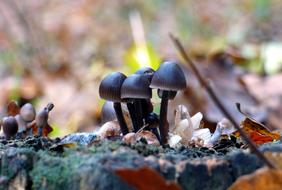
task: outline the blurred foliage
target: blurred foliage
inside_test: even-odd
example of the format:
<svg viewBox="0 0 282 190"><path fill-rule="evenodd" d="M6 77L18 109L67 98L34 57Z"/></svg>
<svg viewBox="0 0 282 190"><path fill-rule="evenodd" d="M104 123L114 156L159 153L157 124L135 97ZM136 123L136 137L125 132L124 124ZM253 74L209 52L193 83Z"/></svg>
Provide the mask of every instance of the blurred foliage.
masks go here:
<svg viewBox="0 0 282 190"><path fill-rule="evenodd" d="M136 45L130 48L125 52L125 56L124 56L127 69L129 70L128 73L133 73L139 69L143 67L150 67L154 69L155 70L159 67L160 63L160 59L157 54L153 49L151 46L145 44L145 45L136 46Z"/></svg>

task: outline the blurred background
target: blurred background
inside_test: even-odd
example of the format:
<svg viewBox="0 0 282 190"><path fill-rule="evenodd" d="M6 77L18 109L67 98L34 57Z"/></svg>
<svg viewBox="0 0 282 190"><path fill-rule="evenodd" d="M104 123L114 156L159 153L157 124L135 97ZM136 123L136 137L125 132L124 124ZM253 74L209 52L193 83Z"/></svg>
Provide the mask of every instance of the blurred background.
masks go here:
<svg viewBox="0 0 282 190"><path fill-rule="evenodd" d="M99 99L98 90L99 83L106 74L115 71L119 71L129 74L144 66L150 66L156 69L163 60L173 60L182 61L168 35L169 31L179 37L192 58L197 62L199 67L208 79L211 79L218 88L218 92L228 107L234 107L233 101L239 101L252 113L260 120L272 127L281 127L282 110L282 79L281 75L282 61L282 1L276 0L249 0L227 1L223 0L203 1L182 0L172 1L157 0L153 1L109 0L31 0L27 1L15 0L1 0L0 8L0 116L5 115L7 103L11 100L17 100L20 105L31 101L39 111L49 102L53 102L55 107L50 116L50 122L54 129L52 136L63 135L76 131L90 131L100 124L101 119L100 112L103 101ZM206 122L212 125L223 118L203 91L191 73L185 69L191 85L172 102L171 111L176 104L186 104L193 114L200 111L204 114ZM230 108L236 116L236 109Z"/></svg>

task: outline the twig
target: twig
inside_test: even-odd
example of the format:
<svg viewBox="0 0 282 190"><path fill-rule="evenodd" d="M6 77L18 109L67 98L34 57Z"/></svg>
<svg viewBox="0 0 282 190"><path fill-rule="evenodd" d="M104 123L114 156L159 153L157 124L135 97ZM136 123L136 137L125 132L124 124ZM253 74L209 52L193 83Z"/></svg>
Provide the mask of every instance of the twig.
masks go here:
<svg viewBox="0 0 282 190"><path fill-rule="evenodd" d="M145 127L146 129L146 127L150 125L148 124L147 124L143 126L135 133L139 133L143 131Z"/></svg>
<svg viewBox="0 0 282 190"><path fill-rule="evenodd" d="M206 90L214 102L218 107L223 114L227 117L239 132L242 137L249 145L249 146L252 150L258 157L262 161L270 168L274 169L276 168L263 154L257 147L254 143L248 136L239 126L233 117L225 107L218 96L216 94L212 87L209 84L201 75L199 71L196 67L194 63L192 61L188 56L179 40L171 34L170 33L170 38L171 38L178 51L179 51L181 55L187 63L191 68L194 73L201 84Z"/></svg>

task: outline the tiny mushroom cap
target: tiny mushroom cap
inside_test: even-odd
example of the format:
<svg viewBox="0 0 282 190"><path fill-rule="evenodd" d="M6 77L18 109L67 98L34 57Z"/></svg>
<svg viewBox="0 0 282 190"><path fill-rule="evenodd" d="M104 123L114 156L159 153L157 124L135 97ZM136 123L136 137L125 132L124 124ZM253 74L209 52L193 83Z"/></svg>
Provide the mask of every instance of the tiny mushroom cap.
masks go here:
<svg viewBox="0 0 282 190"><path fill-rule="evenodd" d="M168 99L174 99L177 93L177 91L169 91L168 95ZM161 99L163 95L163 90L158 89L157 92L158 95Z"/></svg>
<svg viewBox="0 0 282 190"><path fill-rule="evenodd" d="M153 75L155 72L152 68L148 67L144 67L140 69L135 72L135 74L140 74L147 78L149 81L150 82L151 82Z"/></svg>
<svg viewBox="0 0 282 190"><path fill-rule="evenodd" d="M15 136L18 130L18 124L16 120L13 116L7 116L9 117L4 117L3 120L3 124L2 122L3 127L3 131L6 137L9 138Z"/></svg>
<svg viewBox="0 0 282 190"><path fill-rule="evenodd" d="M27 122L30 122L34 120L36 115L35 109L32 104L28 103L26 103L26 104L22 106L20 110L20 114L23 120Z"/></svg>
<svg viewBox="0 0 282 190"><path fill-rule="evenodd" d="M102 139L108 138L110 137L119 136L121 132L120 129L119 125L117 121L111 121L107 122L101 126L101 127L97 133L100 137Z"/></svg>
<svg viewBox="0 0 282 190"><path fill-rule="evenodd" d="M177 91L186 88L186 81L185 76L182 70L178 64L176 62L172 61L166 61L168 62L164 62L154 74L152 79L150 87L162 90L171 91Z"/></svg>
<svg viewBox="0 0 282 190"><path fill-rule="evenodd" d="M102 107L101 114L101 119L103 124L109 121L115 120L116 118L116 116L115 111L113 106L113 102L107 101L106 100Z"/></svg>
<svg viewBox="0 0 282 190"><path fill-rule="evenodd" d="M124 99L150 99L152 96L152 89L148 86L150 86L150 82L149 81L145 76L138 74L132 74L125 79L122 85L121 92L121 98Z"/></svg>
<svg viewBox="0 0 282 190"><path fill-rule="evenodd" d="M107 75L101 82L99 88L99 94L101 98L111 101L116 102L121 102L121 87L126 77L125 75L119 72L114 72L114 73Z"/></svg>
<svg viewBox="0 0 282 190"><path fill-rule="evenodd" d="M148 67L144 67L140 69L135 72L135 74L140 74L153 73L155 72L152 68Z"/></svg>
<svg viewBox="0 0 282 190"><path fill-rule="evenodd" d="M45 107L44 109L40 111L37 115L35 121L36 119L36 125L41 128L45 127L48 123L49 113L49 112Z"/></svg>

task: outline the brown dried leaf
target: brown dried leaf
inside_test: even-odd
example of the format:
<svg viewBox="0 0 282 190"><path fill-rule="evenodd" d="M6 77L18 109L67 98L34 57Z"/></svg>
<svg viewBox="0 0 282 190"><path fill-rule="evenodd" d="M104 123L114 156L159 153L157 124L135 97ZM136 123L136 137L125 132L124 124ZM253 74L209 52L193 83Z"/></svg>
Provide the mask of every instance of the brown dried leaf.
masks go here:
<svg viewBox="0 0 282 190"><path fill-rule="evenodd" d="M279 140L280 138L280 134L276 132L271 132L268 127L267 127L261 123L252 118L242 111L240 107L240 104L237 104L238 111L243 114L246 118L245 119L241 124L244 130L256 144L263 144L269 142L271 142L275 140ZM240 136L240 134L238 131L233 134L236 136Z"/></svg>
<svg viewBox="0 0 282 190"><path fill-rule="evenodd" d="M7 106L7 112L8 116L15 116L20 113L20 108L16 102L15 101L11 101Z"/></svg>
<svg viewBox="0 0 282 190"><path fill-rule="evenodd" d="M278 170L265 168L262 168L249 175L240 176L230 188L229 186L229 190L243 190L241 189L248 190L258 190L262 189L273 190L280 190L282 186L282 170Z"/></svg>
<svg viewBox="0 0 282 190"><path fill-rule="evenodd" d="M143 167L136 170L134 169L122 169L116 170L116 174L129 184L139 190L154 190L158 189L165 190L179 190L181 189L176 183L172 182L166 182L166 181L159 173L152 169L147 167Z"/></svg>
<svg viewBox="0 0 282 190"><path fill-rule="evenodd" d="M53 128L48 124L43 128L43 132L42 135L46 137L49 136L47 135L53 131ZM35 122L29 127L32 128L33 135L38 135L38 128Z"/></svg>

